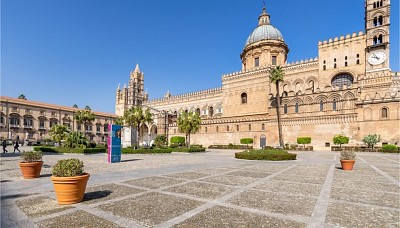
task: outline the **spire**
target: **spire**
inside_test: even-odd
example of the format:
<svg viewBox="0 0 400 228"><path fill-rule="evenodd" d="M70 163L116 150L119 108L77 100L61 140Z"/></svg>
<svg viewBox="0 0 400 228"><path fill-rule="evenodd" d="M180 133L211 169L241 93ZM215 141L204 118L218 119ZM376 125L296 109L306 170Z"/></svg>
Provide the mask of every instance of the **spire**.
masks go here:
<svg viewBox="0 0 400 228"><path fill-rule="evenodd" d="M139 66L137 62L134 72L140 72Z"/></svg>
<svg viewBox="0 0 400 228"><path fill-rule="evenodd" d="M120 90L120 84L119 82L117 89L118 90Z"/></svg>
<svg viewBox="0 0 400 228"><path fill-rule="evenodd" d="M265 25L269 25L270 23L270 16L266 11L266 5L265 0L263 2L263 6L262 13L259 17L258 19L259 21L259 26Z"/></svg>

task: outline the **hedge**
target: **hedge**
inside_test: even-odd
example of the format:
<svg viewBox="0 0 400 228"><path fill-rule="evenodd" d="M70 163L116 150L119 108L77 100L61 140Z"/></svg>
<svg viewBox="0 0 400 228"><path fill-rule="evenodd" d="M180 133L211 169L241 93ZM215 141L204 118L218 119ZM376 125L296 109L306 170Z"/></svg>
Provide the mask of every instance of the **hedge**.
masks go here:
<svg viewBox="0 0 400 228"><path fill-rule="evenodd" d="M383 145L381 150L382 152L395 153L399 153L400 148L395 145L389 144L385 145Z"/></svg>
<svg viewBox="0 0 400 228"><path fill-rule="evenodd" d="M231 144L227 145L211 145L207 148L212 149L252 149L253 147L254 146L238 145Z"/></svg>
<svg viewBox="0 0 400 228"><path fill-rule="evenodd" d="M235 158L241 159L252 160L269 160L273 161L292 160L296 160L297 155L296 154L288 153L287 151L275 149L270 149L268 150L252 150L235 153Z"/></svg>
<svg viewBox="0 0 400 228"><path fill-rule="evenodd" d="M170 143L173 144L177 144L181 145L185 143L185 137L179 136L174 136L170 138Z"/></svg>
<svg viewBox="0 0 400 228"><path fill-rule="evenodd" d="M298 138L297 139L297 143L300 144L310 144L311 142L311 137L300 137Z"/></svg>
<svg viewBox="0 0 400 228"><path fill-rule="evenodd" d="M173 148L172 151L175 152L186 152L190 153L195 152L205 152L206 150L206 148L196 147L192 147L190 148Z"/></svg>
<svg viewBox="0 0 400 228"><path fill-rule="evenodd" d="M122 154L144 154L167 153L171 153L172 151L173 150L169 148L161 149L145 149L139 148L141 149L126 148L122 148Z"/></svg>
<svg viewBox="0 0 400 228"><path fill-rule="evenodd" d="M40 146L36 146L32 148L34 149L34 151L48 152L61 153L70 153L85 154L102 153L106 153L108 149L104 148L74 148L56 147L50 147Z"/></svg>

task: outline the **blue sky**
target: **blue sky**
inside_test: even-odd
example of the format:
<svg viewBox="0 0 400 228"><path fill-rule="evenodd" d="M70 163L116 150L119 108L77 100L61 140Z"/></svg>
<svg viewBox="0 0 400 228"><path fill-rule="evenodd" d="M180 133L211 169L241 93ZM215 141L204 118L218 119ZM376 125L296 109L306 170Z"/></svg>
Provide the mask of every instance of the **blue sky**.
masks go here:
<svg viewBox="0 0 400 228"><path fill-rule="evenodd" d="M204 0L200 1L180 0L155 0L149 1L125 0L1 0L1 95L15 97L23 93L29 100L39 101L68 106L75 104L82 108L89 105L93 110L114 113L116 86L128 82L130 71L134 69L137 62L145 75L145 86L151 99L161 97L168 89L174 95L221 86L221 75L241 70L240 54L248 36L257 25L257 20L262 8L262 0ZM317 57L317 41L364 30L364 0L309 0L305 1L291 0L272 1L267 0L267 11L271 16L271 23L280 30L290 49L287 62ZM391 67L393 71L399 71L399 1L392 0L391 19Z"/></svg>

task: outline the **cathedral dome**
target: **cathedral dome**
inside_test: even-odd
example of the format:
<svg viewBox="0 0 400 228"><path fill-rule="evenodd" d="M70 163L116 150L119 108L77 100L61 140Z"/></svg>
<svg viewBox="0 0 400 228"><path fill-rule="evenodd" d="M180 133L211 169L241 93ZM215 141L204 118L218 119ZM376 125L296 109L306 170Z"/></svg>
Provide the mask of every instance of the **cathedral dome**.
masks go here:
<svg viewBox="0 0 400 228"><path fill-rule="evenodd" d="M263 40L275 40L284 41L283 37L280 31L271 25L269 24L262 24L264 25L259 25L249 36L246 42L245 46L247 46L253 43Z"/></svg>

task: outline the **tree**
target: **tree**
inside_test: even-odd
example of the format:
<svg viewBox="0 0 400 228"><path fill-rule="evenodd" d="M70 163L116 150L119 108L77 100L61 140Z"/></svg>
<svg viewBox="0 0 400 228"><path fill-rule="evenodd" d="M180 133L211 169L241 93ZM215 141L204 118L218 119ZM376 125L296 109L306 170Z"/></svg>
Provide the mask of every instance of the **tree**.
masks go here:
<svg viewBox="0 0 400 228"><path fill-rule="evenodd" d="M26 96L23 94L22 94L18 96L18 100L19 99L27 100Z"/></svg>
<svg viewBox="0 0 400 228"><path fill-rule="evenodd" d="M341 135L336 135L338 136L334 136L333 139L333 143L336 145L340 145L340 148L342 144L347 144L349 141L349 137L348 137Z"/></svg>
<svg viewBox="0 0 400 228"><path fill-rule="evenodd" d="M118 125L123 126L124 124L124 118L122 117L117 117L114 122L117 126Z"/></svg>
<svg viewBox="0 0 400 228"><path fill-rule="evenodd" d="M91 110L90 106L86 105L84 109L87 110Z"/></svg>
<svg viewBox="0 0 400 228"><path fill-rule="evenodd" d="M182 112L180 116L179 116L177 120L178 130L183 133L185 133L186 140L187 144L187 147L190 147L190 134L194 134L200 129L201 119L198 113L196 112L192 112L186 113L188 112Z"/></svg>
<svg viewBox="0 0 400 228"><path fill-rule="evenodd" d="M248 146L248 144L252 144L253 143L253 139L251 138L244 138L240 139L240 141L241 144L246 144L247 148Z"/></svg>
<svg viewBox="0 0 400 228"><path fill-rule="evenodd" d="M76 111L78 112L74 115L74 117L79 125L83 123L85 127L89 122L90 122L94 120L95 118L94 114L89 110L84 110L80 111Z"/></svg>
<svg viewBox="0 0 400 228"><path fill-rule="evenodd" d="M75 104L74 103L73 108L79 108L77 104Z"/></svg>
<svg viewBox="0 0 400 228"><path fill-rule="evenodd" d="M299 144L303 144L303 148L305 148L305 144L310 144L311 142L311 137L300 137L298 138L297 139L297 143Z"/></svg>
<svg viewBox="0 0 400 228"><path fill-rule="evenodd" d="M65 140L64 147L72 148L83 147L83 148L87 147L90 143L86 136L80 132L72 132L70 133L69 133Z"/></svg>
<svg viewBox="0 0 400 228"><path fill-rule="evenodd" d="M367 148L371 148L373 149L375 145L379 142L380 142L380 135L372 134L374 135L370 134L366 135L368 136L363 136L365 137L361 140L369 147Z"/></svg>
<svg viewBox="0 0 400 228"><path fill-rule="evenodd" d="M136 147L138 145L139 131L140 124L143 123L145 117L144 116L143 112L142 107L138 106L134 106L124 112L124 116L123 117L127 125L132 128L136 128L136 138L135 143ZM133 145L133 135L131 132L131 145Z"/></svg>
<svg viewBox="0 0 400 228"><path fill-rule="evenodd" d="M166 142L166 137L163 135L157 135L154 140L153 146L154 145L156 147L160 147L165 146Z"/></svg>
<svg viewBox="0 0 400 228"><path fill-rule="evenodd" d="M284 72L280 65L275 67L276 68L271 68L269 71L269 76L271 83L275 83L276 87L276 104L277 116L278 124L279 142L280 146L282 149L284 145L282 131L282 127L280 111L280 105L281 101L280 100L279 83L283 81L284 76Z"/></svg>
<svg viewBox="0 0 400 228"><path fill-rule="evenodd" d="M63 140L68 136L69 130L67 126L59 124L53 125L50 131L52 139L60 144L61 142L61 140Z"/></svg>

